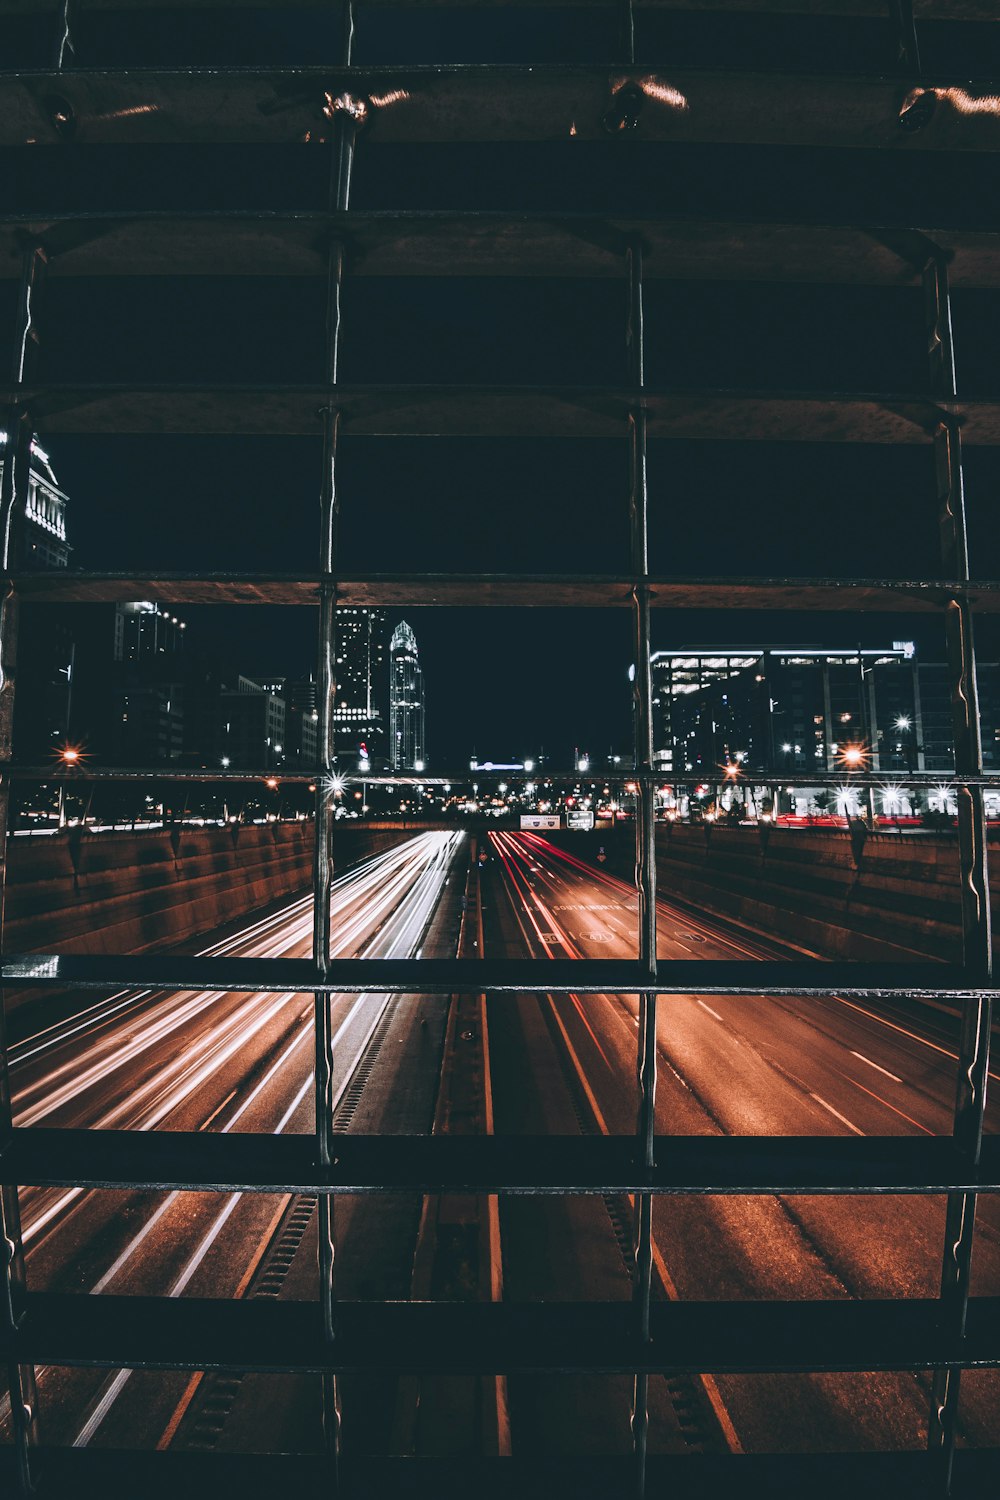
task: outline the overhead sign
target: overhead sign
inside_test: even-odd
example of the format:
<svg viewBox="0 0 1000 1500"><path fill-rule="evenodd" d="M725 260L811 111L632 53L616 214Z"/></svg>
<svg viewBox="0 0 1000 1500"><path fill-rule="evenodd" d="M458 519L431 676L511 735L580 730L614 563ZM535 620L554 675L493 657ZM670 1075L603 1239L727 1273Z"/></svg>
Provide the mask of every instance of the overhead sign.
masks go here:
<svg viewBox="0 0 1000 1500"><path fill-rule="evenodd" d="M567 825L569 829L581 831L592 830L595 825L595 816L593 810L574 809L567 811Z"/></svg>
<svg viewBox="0 0 1000 1500"><path fill-rule="evenodd" d="M520 826L522 830L559 829L561 824L559 815L541 815L521 814L520 819Z"/></svg>

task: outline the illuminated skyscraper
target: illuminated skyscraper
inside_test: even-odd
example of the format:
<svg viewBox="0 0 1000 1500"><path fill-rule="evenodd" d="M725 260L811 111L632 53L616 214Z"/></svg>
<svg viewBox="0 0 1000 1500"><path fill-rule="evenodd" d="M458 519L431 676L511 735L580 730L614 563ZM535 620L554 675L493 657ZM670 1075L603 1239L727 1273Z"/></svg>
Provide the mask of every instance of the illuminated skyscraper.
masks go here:
<svg viewBox="0 0 1000 1500"><path fill-rule="evenodd" d="M422 770L425 762L425 717L423 672L419 663L417 643L411 627L404 620L395 629L390 644L390 682L389 705L392 770Z"/></svg>
<svg viewBox="0 0 1000 1500"><path fill-rule="evenodd" d="M43 605L23 607L19 656L15 740L19 756L44 762L65 743L69 725L75 667L75 638L62 611L52 611ZM25 514L14 560L15 566L28 572L67 569L72 549L66 537L66 496L57 483L48 454L32 440ZM6 434L0 432L0 475L4 470Z"/></svg>
<svg viewBox="0 0 1000 1500"><path fill-rule="evenodd" d="M30 570L46 570L67 568L72 549L67 541L65 515L67 496L58 486L48 454L37 442L32 440L28 487L19 565ZM6 434L0 432L0 474L4 466Z"/></svg>
<svg viewBox="0 0 1000 1500"><path fill-rule="evenodd" d="M386 620L384 610L345 607L336 611L336 693L334 715L335 752L347 762L350 758L369 759L386 756L385 742L384 685Z"/></svg>

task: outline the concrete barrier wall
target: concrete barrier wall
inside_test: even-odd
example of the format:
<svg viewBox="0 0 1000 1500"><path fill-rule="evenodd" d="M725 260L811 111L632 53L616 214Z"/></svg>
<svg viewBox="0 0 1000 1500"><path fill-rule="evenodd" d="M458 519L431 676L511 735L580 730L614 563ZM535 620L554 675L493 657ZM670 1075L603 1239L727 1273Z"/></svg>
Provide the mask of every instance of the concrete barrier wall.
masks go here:
<svg viewBox="0 0 1000 1500"><path fill-rule="evenodd" d="M135 953L166 946L199 946L192 941L239 917L308 891L312 880L312 822L257 825L91 834L72 829L66 834L9 840L4 940L8 952ZM404 830L336 826L335 861L340 869L411 836Z"/></svg>
<svg viewBox="0 0 1000 1500"><path fill-rule="evenodd" d="M657 865L660 893L669 900L670 893L826 956L865 960L928 958L956 961L961 959L961 919L958 888L958 854L955 836L872 834L845 831L668 824L657 829Z"/></svg>

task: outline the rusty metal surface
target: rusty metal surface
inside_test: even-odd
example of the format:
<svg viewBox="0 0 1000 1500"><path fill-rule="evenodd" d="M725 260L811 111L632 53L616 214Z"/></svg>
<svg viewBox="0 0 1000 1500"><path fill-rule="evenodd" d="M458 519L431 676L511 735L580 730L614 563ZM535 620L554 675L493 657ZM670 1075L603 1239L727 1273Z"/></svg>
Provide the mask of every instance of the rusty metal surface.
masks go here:
<svg viewBox="0 0 1000 1500"><path fill-rule="evenodd" d="M38 434L92 433L321 436L323 410L332 403L341 411L344 436L533 436L621 438L629 410L637 405L646 412L649 438L926 444L945 412L960 419L966 444L1000 445L1000 400L951 400L935 403L930 398L902 395L791 394L749 391L645 391L640 399L623 387L411 386L278 386L58 385L27 386L23 394ZM0 403L10 394L0 389Z"/></svg>
<svg viewBox="0 0 1000 1500"><path fill-rule="evenodd" d="M323 975L311 960L291 958L190 957L170 955L28 954L7 954L0 966L0 978L14 985L36 988L195 990L354 993L444 994L461 993L519 993L636 994L645 990L667 996L714 995L894 998L901 1000L993 996L995 984L956 966L932 963L852 963L839 961L659 960L655 979L644 964L634 960L332 959Z"/></svg>
<svg viewBox="0 0 1000 1500"><path fill-rule="evenodd" d="M650 600L653 608L799 611L807 609L917 613L938 613L951 597L968 597L976 613L1000 613L1000 580L976 580L966 583L944 580L728 577L667 578L650 575ZM502 574L337 574L338 604L352 607L517 606L624 607L630 605L633 580L629 575L571 574L507 575ZM98 603L151 598L166 604L251 604L305 606L319 604L321 575L97 573L67 571L18 575L17 590L27 602Z"/></svg>
<svg viewBox="0 0 1000 1500"><path fill-rule="evenodd" d="M19 276L24 237L45 244L52 276L325 276L331 239L343 238L351 276L555 276L623 279L625 248L632 237L642 241L645 279L919 286L921 267L935 251L948 258L950 283L960 287L1000 287L1000 232L953 227L904 229L887 225L829 225L563 213L353 211L349 213L159 213L4 217L0 222L0 277Z"/></svg>
<svg viewBox="0 0 1000 1500"><path fill-rule="evenodd" d="M367 101L366 135L373 143L518 142L605 139L619 109L636 119L632 139L653 141L761 144L899 150L995 151L1000 148L1000 84L987 81L968 86L947 77L928 77L916 88L900 78L602 67L466 65L411 67L76 70L0 74L0 145L208 142L289 143L332 139L331 102L344 94Z"/></svg>

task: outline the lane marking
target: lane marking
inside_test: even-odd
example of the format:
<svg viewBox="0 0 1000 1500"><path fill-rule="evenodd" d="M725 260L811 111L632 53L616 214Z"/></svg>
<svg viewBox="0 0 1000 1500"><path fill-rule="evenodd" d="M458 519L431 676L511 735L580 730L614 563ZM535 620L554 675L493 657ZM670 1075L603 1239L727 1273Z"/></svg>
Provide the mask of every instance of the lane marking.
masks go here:
<svg viewBox="0 0 1000 1500"><path fill-rule="evenodd" d="M862 1136L866 1133L860 1129L820 1096L810 1091L810 1097L857 1135Z"/></svg>
<svg viewBox="0 0 1000 1500"><path fill-rule="evenodd" d="M225 1107L236 1095L238 1089L234 1088L207 1118L199 1128L200 1131L206 1131L211 1124L217 1117Z"/></svg>
<svg viewBox="0 0 1000 1500"><path fill-rule="evenodd" d="M902 1079L888 1070L864 1055L852 1049L850 1054L857 1058L897 1083L902 1083Z"/></svg>
<svg viewBox="0 0 1000 1500"><path fill-rule="evenodd" d="M867 1094L883 1107L895 1113L924 1133L933 1136L935 1132L867 1088L855 1079L835 1069L837 1073L854 1087Z"/></svg>
<svg viewBox="0 0 1000 1500"><path fill-rule="evenodd" d="M715 1018L717 1021L722 1022L723 1018L702 1000L698 998L697 1004L711 1016Z"/></svg>
<svg viewBox="0 0 1000 1500"><path fill-rule="evenodd" d="M743 1447L715 1379L712 1375L703 1373L695 1377L700 1381L730 1450L735 1453L743 1453ZM596 1123L602 1134L609 1135L610 1131L584 1072L581 1063L555 1006L551 993L547 998L571 1059L594 1115ZM653 1261L669 1300L680 1300L679 1291L671 1275L655 1238L651 1233L650 1242ZM629 1201L634 1207L635 1195L628 1194Z"/></svg>
<svg viewBox="0 0 1000 1500"><path fill-rule="evenodd" d="M957 1054L895 1022L889 1020L859 1005L840 996L829 997L855 1011L945 1056L956 1063L959 1059ZM1000 1075L991 1071L988 1075L991 1080L1000 1083Z"/></svg>

